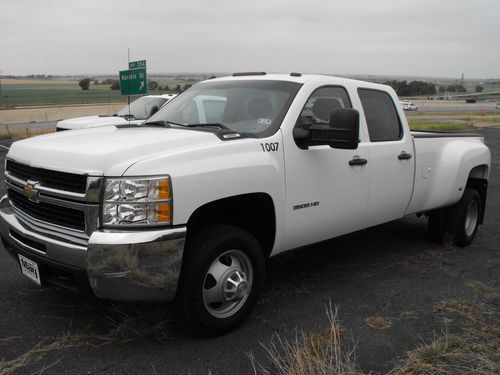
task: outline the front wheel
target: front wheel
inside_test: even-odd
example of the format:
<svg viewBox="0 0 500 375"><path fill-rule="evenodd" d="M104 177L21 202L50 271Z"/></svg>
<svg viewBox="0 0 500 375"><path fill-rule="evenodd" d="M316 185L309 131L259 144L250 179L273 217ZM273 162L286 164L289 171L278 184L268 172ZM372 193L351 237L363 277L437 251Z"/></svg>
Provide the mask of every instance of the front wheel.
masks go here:
<svg viewBox="0 0 500 375"><path fill-rule="evenodd" d="M242 323L251 312L257 301L258 296L264 284L266 260L259 242L249 233L239 228L225 225L216 225L204 229L194 235L187 245L178 298L179 311L188 324L197 330L207 334L216 335L222 334L235 328Z"/></svg>

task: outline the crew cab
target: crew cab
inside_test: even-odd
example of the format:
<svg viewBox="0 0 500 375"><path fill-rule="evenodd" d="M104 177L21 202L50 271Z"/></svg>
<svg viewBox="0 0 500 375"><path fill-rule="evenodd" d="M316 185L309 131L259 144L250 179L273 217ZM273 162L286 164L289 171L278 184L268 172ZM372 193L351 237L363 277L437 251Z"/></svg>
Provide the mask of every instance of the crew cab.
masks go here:
<svg viewBox="0 0 500 375"><path fill-rule="evenodd" d="M174 98L177 94L163 94L161 95L151 95L143 96L131 102L130 107L127 105L115 114L111 115L103 115L89 116L67 119L59 121L56 126L56 131L73 130L124 124L139 124L148 119L169 101Z"/></svg>
<svg viewBox="0 0 500 375"><path fill-rule="evenodd" d="M427 216L431 237L439 242L448 237L459 246L469 245L483 221L491 157L481 134L411 132L395 91L386 85L319 75L247 73L200 82L181 94L142 125L120 125L40 136L15 142L8 151L5 176L7 191L0 204L0 234L4 247L18 263L23 274L39 285L88 286L97 297L112 300L173 300L181 316L202 331L217 335L235 328L250 314L264 285L267 259L281 253L414 214Z"/></svg>

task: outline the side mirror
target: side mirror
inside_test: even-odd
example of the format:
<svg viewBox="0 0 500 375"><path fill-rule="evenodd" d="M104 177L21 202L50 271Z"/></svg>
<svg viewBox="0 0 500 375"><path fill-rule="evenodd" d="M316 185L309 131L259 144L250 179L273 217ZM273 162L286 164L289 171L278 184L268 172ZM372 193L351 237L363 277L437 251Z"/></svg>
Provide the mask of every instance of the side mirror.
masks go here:
<svg viewBox="0 0 500 375"><path fill-rule="evenodd" d="M301 127L296 127L293 132L294 138L299 148L306 149L310 146L323 145L328 145L333 148L342 149L357 149L359 141L359 112L354 109L337 109L331 113L330 118L329 125L312 125Z"/></svg>

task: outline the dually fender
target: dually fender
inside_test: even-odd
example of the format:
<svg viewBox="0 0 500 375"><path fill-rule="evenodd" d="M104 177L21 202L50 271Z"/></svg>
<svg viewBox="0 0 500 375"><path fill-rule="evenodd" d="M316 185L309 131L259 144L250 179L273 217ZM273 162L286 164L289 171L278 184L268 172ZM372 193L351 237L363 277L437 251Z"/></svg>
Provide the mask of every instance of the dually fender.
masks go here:
<svg viewBox="0 0 500 375"><path fill-rule="evenodd" d="M489 169L491 161L491 153L487 146L476 140L469 140L465 139L451 142L444 145L437 160L432 172L433 177L424 206L428 209L447 206L454 204L461 198L465 190L469 176L474 168L479 171L478 174L482 174L483 178L487 179L489 175ZM484 168L477 169L480 165Z"/></svg>

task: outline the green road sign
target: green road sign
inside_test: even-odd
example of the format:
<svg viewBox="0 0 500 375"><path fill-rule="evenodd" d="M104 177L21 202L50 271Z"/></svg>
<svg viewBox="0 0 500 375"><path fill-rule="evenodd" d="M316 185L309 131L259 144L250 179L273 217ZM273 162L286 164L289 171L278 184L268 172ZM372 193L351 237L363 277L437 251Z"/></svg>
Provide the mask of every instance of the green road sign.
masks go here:
<svg viewBox="0 0 500 375"><path fill-rule="evenodd" d="M134 69L119 71L121 95L139 95L147 93L147 85L146 68L139 68L138 69Z"/></svg>
<svg viewBox="0 0 500 375"><path fill-rule="evenodd" d="M129 62L129 69L146 68L146 60L141 60L139 61Z"/></svg>

